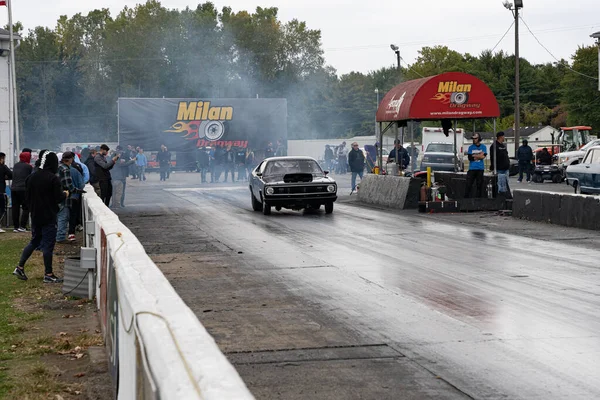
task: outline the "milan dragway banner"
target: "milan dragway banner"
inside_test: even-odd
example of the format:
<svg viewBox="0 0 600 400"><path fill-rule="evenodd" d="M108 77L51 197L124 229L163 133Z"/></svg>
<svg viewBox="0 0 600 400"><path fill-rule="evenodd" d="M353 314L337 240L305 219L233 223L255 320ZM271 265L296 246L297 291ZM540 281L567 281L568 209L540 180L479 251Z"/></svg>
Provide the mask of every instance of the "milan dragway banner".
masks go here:
<svg viewBox="0 0 600 400"><path fill-rule="evenodd" d="M287 143L287 99L176 99L120 98L118 102L119 112L119 144L140 146L147 151L158 151L163 143L170 151L183 152L190 151L202 147L234 147L254 150L263 149L271 142L274 146L277 140Z"/></svg>

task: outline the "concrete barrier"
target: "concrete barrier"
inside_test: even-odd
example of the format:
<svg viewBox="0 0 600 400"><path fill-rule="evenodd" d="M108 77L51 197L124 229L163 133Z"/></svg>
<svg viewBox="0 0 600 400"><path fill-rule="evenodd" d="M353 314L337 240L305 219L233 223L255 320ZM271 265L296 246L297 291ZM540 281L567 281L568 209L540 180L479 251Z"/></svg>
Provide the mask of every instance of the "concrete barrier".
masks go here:
<svg viewBox="0 0 600 400"><path fill-rule="evenodd" d="M195 315L185 304L161 272L148 256L140 242L102 202L88 184L84 200L84 211L86 246L97 248L96 296L103 333L109 358L109 366L118 399L204 399L254 399L242 380Z"/></svg>
<svg viewBox="0 0 600 400"><path fill-rule="evenodd" d="M513 217L523 219L534 221L542 221L554 224L572 227L597 230L600 229L600 197L571 194L566 194L528 190L513 190Z"/></svg>
<svg viewBox="0 0 600 400"><path fill-rule="evenodd" d="M404 177L384 175L367 174L361 182L358 192L358 200L365 203L393 208L404 209L415 209L418 207L419 193L422 180Z"/></svg>

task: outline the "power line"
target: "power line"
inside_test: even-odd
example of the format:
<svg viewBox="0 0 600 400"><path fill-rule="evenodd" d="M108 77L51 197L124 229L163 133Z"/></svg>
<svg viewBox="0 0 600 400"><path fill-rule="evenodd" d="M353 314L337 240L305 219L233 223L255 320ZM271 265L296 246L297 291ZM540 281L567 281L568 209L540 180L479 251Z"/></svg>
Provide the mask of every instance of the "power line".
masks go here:
<svg viewBox="0 0 600 400"><path fill-rule="evenodd" d="M520 19L534 38L543 49L561 65L563 65L562 62L556 57L555 57L553 53L548 50L533 33L527 24L522 17L519 17ZM573 72L580 75L594 80L598 80L598 78L597 77L593 77L579 72L567 65L564 65L567 68Z"/></svg>
<svg viewBox="0 0 600 400"><path fill-rule="evenodd" d="M501 38L492 49L491 52L492 54L494 51L497 47L503 40L514 25L514 19L511 24L507 30Z"/></svg>
<svg viewBox="0 0 600 400"><path fill-rule="evenodd" d="M412 71L416 74L422 78L426 78L418 72L412 68L412 66L405 61L401 56L400 59L402 61L403 61L407 68Z"/></svg>

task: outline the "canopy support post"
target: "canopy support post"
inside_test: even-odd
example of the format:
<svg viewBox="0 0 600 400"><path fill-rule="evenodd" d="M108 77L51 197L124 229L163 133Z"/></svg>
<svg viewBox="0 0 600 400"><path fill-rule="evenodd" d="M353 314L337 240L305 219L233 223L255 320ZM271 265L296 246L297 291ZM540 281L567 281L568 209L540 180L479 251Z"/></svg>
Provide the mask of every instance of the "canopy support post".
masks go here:
<svg viewBox="0 0 600 400"><path fill-rule="evenodd" d="M457 144L457 120L454 120L453 130L454 142L454 173L458 172L458 163Z"/></svg>

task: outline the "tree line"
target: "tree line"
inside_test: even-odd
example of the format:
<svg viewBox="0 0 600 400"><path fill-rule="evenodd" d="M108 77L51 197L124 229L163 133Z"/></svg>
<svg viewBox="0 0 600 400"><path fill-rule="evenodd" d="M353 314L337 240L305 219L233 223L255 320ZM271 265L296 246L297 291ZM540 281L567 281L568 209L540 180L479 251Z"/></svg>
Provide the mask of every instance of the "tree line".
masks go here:
<svg viewBox="0 0 600 400"><path fill-rule="evenodd" d="M335 138L374 134L376 103L375 88L379 89L380 97L401 81L452 71L459 71L473 74L488 84L498 99L501 109L500 130L512 126L514 109L514 56L503 52L484 51L478 56L456 52L445 46L423 47L415 63L402 68L386 67L368 73L352 72L341 76L325 62L320 30L310 28L303 21L280 22L277 8L257 8L254 12L234 11L228 6L218 11L210 1L182 10L168 9L156 0L150 0L133 8L126 7L113 18L107 8L60 18L54 28L38 27L25 33L19 23L15 27L24 38L16 53L17 78L22 142L35 147L55 146L63 142L116 141L117 123L117 97L225 98L262 97L286 98L288 102L288 133L290 138ZM522 58L520 71L521 83L522 125L549 124L553 126L587 124L600 129L600 93L597 88L598 59L595 46L578 48L570 61L534 65ZM475 127L479 130L491 130L480 120Z"/></svg>

